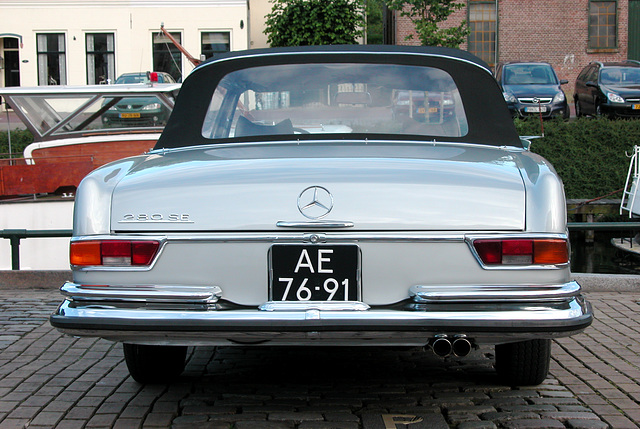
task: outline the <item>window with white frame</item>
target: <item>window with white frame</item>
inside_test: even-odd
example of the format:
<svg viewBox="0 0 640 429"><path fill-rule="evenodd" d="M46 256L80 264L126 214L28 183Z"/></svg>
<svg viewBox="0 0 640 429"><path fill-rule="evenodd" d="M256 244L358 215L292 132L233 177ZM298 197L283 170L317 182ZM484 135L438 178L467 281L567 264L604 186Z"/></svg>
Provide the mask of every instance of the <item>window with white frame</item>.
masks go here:
<svg viewBox="0 0 640 429"><path fill-rule="evenodd" d="M153 71L160 71L167 72L172 75L175 80L179 82L182 77L182 54L178 47L166 36L162 33L155 33L153 36ZM181 44L181 33L171 32L170 35L175 39L177 43Z"/></svg>
<svg viewBox="0 0 640 429"><path fill-rule="evenodd" d="M230 32L201 32L201 54L208 58L212 57L215 53L230 52Z"/></svg>
<svg viewBox="0 0 640 429"><path fill-rule="evenodd" d="M114 82L116 78L115 73L115 62L114 37L114 33L88 33L86 37L87 73L87 84L104 84Z"/></svg>
<svg viewBox="0 0 640 429"><path fill-rule="evenodd" d="M36 36L37 42L38 64L38 85L63 85L67 84L65 35L62 33L41 33Z"/></svg>

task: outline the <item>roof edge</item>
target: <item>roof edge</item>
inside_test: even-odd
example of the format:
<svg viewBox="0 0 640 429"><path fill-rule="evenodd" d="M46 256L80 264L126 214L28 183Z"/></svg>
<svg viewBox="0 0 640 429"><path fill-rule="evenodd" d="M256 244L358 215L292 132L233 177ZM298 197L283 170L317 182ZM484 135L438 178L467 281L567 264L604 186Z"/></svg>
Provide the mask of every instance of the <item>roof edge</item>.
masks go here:
<svg viewBox="0 0 640 429"><path fill-rule="evenodd" d="M478 57L468 52L459 49L442 47L424 46L392 45L315 45L311 46L302 46L252 49L228 52L214 55L214 56L201 64L197 68L205 67L209 64L220 61L251 56L286 54L340 53L369 53L373 54L382 53L404 53L408 54L447 57L468 62L485 69L491 74L490 66Z"/></svg>

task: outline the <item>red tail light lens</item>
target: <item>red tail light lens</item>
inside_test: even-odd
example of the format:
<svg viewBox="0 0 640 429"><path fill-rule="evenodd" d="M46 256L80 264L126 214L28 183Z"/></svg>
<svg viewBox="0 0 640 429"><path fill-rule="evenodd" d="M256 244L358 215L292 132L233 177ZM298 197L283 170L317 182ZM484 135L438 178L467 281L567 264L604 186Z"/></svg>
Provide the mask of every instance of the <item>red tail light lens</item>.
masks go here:
<svg viewBox="0 0 640 429"><path fill-rule="evenodd" d="M473 241L474 248L484 265L555 265L568 263L569 259L569 250L568 241L563 239L525 239L527 240L513 239L498 240L490 239L482 239Z"/></svg>
<svg viewBox="0 0 640 429"><path fill-rule="evenodd" d="M80 266L147 266L151 264L158 251L161 243L153 240L145 241L111 240L99 241L90 241L72 242L70 248L70 259L71 265Z"/></svg>

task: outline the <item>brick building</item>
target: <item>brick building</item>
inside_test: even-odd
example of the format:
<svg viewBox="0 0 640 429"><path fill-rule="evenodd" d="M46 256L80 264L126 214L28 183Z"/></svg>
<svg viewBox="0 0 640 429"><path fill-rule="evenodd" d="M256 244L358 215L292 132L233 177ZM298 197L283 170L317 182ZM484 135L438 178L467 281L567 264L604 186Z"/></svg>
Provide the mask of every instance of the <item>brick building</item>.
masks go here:
<svg viewBox="0 0 640 429"><path fill-rule="evenodd" d="M582 68L592 61L616 61L630 59L640 60L640 0L460 0L467 5L451 16L445 25L458 25L463 19L467 20L471 33L461 48L476 54L493 66L496 62L517 61L546 61L552 64L561 79L568 79L567 92L572 93L574 80ZM408 19L396 13L395 35L397 44L418 44L418 38L408 41L404 38L413 32L413 25Z"/></svg>

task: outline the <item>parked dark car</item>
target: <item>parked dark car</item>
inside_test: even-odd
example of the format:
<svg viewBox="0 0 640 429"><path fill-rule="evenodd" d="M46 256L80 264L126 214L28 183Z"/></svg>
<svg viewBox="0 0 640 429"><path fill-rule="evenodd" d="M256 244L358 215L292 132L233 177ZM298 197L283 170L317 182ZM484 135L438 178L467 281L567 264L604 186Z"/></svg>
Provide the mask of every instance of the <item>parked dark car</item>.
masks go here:
<svg viewBox="0 0 640 429"><path fill-rule="evenodd" d="M605 63L599 62L592 62L580 72L576 81L574 95L574 100L577 116L590 115L605 115L611 117L629 118L640 117L640 61L630 61Z"/></svg>
<svg viewBox="0 0 640 429"><path fill-rule="evenodd" d="M567 79L559 80L551 64L543 62L510 62L500 64L496 67L495 76L503 91L504 98L508 105L510 111L514 117L527 117L533 115L537 116L541 113L544 118L549 118L559 116L566 119L570 116L566 96L560 85L568 83Z"/></svg>
<svg viewBox="0 0 640 429"><path fill-rule="evenodd" d="M156 97L128 97L119 101L102 115L103 125L107 127L150 126L160 126L166 124L171 110ZM125 73L118 77L115 84L141 84L153 82L162 83L176 83L175 79L168 73L164 72L136 72L134 73Z"/></svg>

